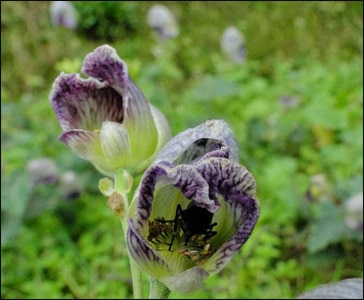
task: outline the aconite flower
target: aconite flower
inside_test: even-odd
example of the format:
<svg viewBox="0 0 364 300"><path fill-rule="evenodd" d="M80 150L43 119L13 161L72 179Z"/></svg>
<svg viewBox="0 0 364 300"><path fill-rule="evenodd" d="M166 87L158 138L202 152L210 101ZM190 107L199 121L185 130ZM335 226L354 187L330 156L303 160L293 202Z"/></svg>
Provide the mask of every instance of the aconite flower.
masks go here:
<svg viewBox="0 0 364 300"><path fill-rule="evenodd" d="M221 120L210 120L194 128L186 130L169 141L162 149L155 160L144 174L132 204L127 241L131 255L144 271L164 284L172 291L187 292L197 289L208 275L220 271L236 254L250 236L259 216L259 209L256 197L256 186L255 179L249 171L238 163L237 145L232 132L227 123Z"/></svg>
<svg viewBox="0 0 364 300"><path fill-rule="evenodd" d="M155 107L148 103L143 94L128 76L127 65L118 56L115 50L106 44L97 48L85 58L81 71L91 77L87 79L81 78L79 74L67 74L61 73L54 82L50 96L50 100L63 132L59 139L63 142L82 158L90 161L101 173L111 176L120 169L126 169L131 173L140 173L150 164L162 146L170 137L170 133L168 123L164 116Z"/></svg>

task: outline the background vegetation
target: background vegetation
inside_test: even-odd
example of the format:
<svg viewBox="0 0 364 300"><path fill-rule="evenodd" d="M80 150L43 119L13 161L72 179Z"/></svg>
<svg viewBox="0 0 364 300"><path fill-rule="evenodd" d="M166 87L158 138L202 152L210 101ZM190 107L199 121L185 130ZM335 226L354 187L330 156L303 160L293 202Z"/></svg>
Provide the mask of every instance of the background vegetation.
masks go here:
<svg viewBox="0 0 364 300"><path fill-rule="evenodd" d="M176 15L180 25L180 36L161 44L147 25L146 12L156 2L110 1L85 1L73 2L80 15L79 26L75 31L52 25L49 14L49 1L1 1L1 148L2 167L1 186L1 298L131 298L131 286L126 251L118 218L114 216L98 190L98 180L101 176L89 163L79 159L57 140L61 131L49 103L48 96L53 81L60 72L79 72L84 56L105 42L117 49L119 55L128 65L130 75L151 102L168 117L173 134L212 118L223 118L232 126L240 146L241 163L249 169L257 180L261 215L254 233L240 252L222 272L209 278L201 290L185 295L171 292L171 298L291 298L322 283L335 282L344 278L363 276L363 232L349 228L345 222L345 204L348 198L363 191L363 147L363 2L331 2L216 2L202 1L164 2ZM30 188L31 177L26 168L31 159L47 156L55 161L59 174L71 170L75 172L83 189L82 195L73 201L65 200L62 186L58 183ZM225 27L236 25L246 37L247 61L242 66L231 63L220 51L219 41Z"/></svg>

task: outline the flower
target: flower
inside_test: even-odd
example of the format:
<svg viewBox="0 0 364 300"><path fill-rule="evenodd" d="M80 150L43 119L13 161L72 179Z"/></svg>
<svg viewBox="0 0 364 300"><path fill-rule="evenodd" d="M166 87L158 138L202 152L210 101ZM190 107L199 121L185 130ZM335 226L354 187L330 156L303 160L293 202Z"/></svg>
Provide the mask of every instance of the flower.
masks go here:
<svg viewBox="0 0 364 300"><path fill-rule="evenodd" d="M344 204L344 208L345 222L348 227L354 230L363 231L363 193L361 190L361 192L353 195L348 199L346 200Z"/></svg>
<svg viewBox="0 0 364 300"><path fill-rule="evenodd" d="M178 24L173 14L167 7L163 5L158 4L152 6L149 10L147 16L147 20L148 24L152 29L161 41L177 37L179 32Z"/></svg>
<svg viewBox="0 0 364 300"><path fill-rule="evenodd" d="M256 184L253 176L242 166L238 164L237 146L231 130L223 120L210 120L192 129L189 129L181 133L167 143L144 174L135 195L130 212L127 240L130 253L143 270L163 283L172 291L187 292L197 289L208 275L220 271L234 256L250 236L259 216L259 209L255 194Z"/></svg>
<svg viewBox="0 0 364 300"><path fill-rule="evenodd" d="M223 33L222 38L221 36L220 44L222 52L226 54L230 59L232 61L236 63L242 63L245 61L246 57L246 52L244 42L244 38L242 34L239 30L239 29L234 26L228 26Z"/></svg>
<svg viewBox="0 0 364 300"><path fill-rule="evenodd" d="M67 28L74 29L77 27L77 12L75 8L71 2L69 1L51 1L50 8L49 7L50 11L51 18L53 25L58 26L62 26Z"/></svg>
<svg viewBox="0 0 364 300"><path fill-rule="evenodd" d="M74 171L69 170L61 174L59 181L62 194L64 200L67 201L72 201L78 199L81 195L83 191L83 189L82 184L80 179Z"/></svg>
<svg viewBox="0 0 364 300"><path fill-rule="evenodd" d="M50 100L63 132L59 139L63 142L82 158L90 161L102 173L108 176L112 176L120 169L127 169L132 173L143 172L154 158L158 151L170 137L170 133L168 123L164 116L153 105L149 104L142 93L129 77L126 64L118 56L115 50L106 44L97 48L91 53L87 55L83 63L82 72L91 77L85 80L77 74L67 74L61 73L54 82L50 96Z"/></svg>
<svg viewBox="0 0 364 300"><path fill-rule="evenodd" d="M30 185L33 187L40 184L55 184L58 180L58 176L57 167L55 163L52 159L44 157L36 158L29 161L26 167L29 174L30 180Z"/></svg>

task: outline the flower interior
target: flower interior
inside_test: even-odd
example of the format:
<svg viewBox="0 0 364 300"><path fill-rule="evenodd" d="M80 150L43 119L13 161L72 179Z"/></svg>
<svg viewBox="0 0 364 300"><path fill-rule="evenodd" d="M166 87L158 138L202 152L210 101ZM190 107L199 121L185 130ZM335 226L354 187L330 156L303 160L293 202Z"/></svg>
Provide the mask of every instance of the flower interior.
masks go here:
<svg viewBox="0 0 364 300"><path fill-rule="evenodd" d="M197 206L193 199L191 200L187 199L180 190L167 182L158 182L155 189L154 200L151 213L149 220L149 225L145 233L147 239L151 246L158 252L161 257L174 256L180 260L185 264L191 264L200 265L214 253L228 239L232 236L235 227L231 218L224 218L228 213L228 204L218 195L219 202L220 206L215 213L209 212L207 209ZM169 199L173 199L172 205L164 205L170 201L163 199L163 195L168 195Z"/></svg>

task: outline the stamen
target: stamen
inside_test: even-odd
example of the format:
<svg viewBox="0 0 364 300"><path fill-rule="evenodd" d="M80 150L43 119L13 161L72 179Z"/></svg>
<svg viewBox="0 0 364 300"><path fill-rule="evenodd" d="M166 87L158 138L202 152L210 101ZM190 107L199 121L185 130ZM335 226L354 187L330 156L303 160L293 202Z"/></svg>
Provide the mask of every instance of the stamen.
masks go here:
<svg viewBox="0 0 364 300"><path fill-rule="evenodd" d="M211 256L214 252L213 248L207 241L217 233L211 229L218 224L216 223L211 224L212 214L207 216L209 218L202 219L202 223L187 223L189 215L185 215L193 210L196 211L195 206L191 206L184 211L179 204L177 207L175 219L171 220L167 220L164 218L157 218L152 221L149 221L149 233L147 239L154 247L157 251L164 251L177 252L190 259L196 263L200 263Z"/></svg>

